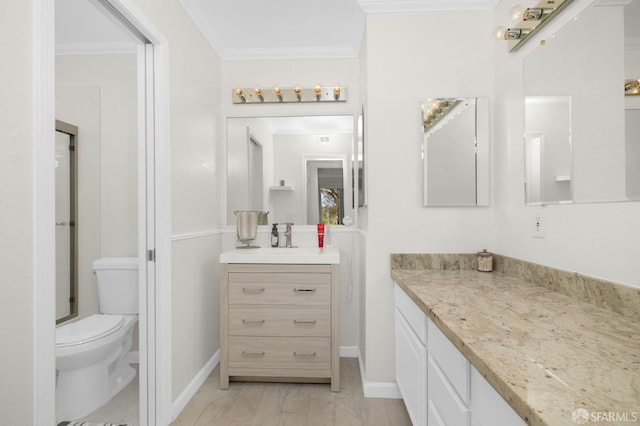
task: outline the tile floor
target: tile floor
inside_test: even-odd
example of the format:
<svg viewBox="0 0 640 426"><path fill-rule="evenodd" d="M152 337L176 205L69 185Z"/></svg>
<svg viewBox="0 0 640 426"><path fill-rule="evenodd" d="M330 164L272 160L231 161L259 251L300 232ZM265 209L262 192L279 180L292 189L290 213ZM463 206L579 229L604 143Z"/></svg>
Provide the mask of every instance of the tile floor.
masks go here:
<svg viewBox="0 0 640 426"><path fill-rule="evenodd" d="M219 390L219 371L217 366L171 426L196 426L213 425L236 426L242 425L253 426L327 426L331 425L340 426L362 425L379 426L412 426L402 400L392 399L364 398L358 362L357 358L341 358L341 392L331 392L329 384L256 383L246 382L231 382L229 390ZM138 424L138 376L106 405L95 412L79 420L100 423L104 422L133 425Z"/></svg>
<svg viewBox="0 0 640 426"><path fill-rule="evenodd" d="M188 404L172 426L220 425L231 426L241 425L258 426L353 425L410 426L411 423L402 400L392 399L365 399L363 395L358 360L354 358L341 358L341 391L336 393L330 391L330 384L304 384L231 382L229 390L220 390L218 367L214 370Z"/></svg>

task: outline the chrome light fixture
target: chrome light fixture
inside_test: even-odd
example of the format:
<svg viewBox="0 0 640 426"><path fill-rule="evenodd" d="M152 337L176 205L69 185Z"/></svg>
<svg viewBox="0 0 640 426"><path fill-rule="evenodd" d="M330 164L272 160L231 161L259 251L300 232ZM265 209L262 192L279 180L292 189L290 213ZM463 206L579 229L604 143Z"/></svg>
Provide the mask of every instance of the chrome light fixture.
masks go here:
<svg viewBox="0 0 640 426"><path fill-rule="evenodd" d="M232 103L237 104L278 103L299 103L322 102L347 102L347 88L339 85L331 86L325 86L321 84L315 84L314 86L305 88L297 85L290 88L283 88L279 86L275 86L272 90L265 90L260 87L248 88L236 88L232 90Z"/></svg>
<svg viewBox="0 0 640 426"><path fill-rule="evenodd" d="M523 45L523 43L538 31L563 9L574 0L541 0L533 7L527 8L523 10L518 7L514 8L511 12L512 18L516 17L518 22L515 26L507 28L500 27L495 30L494 35L497 38L507 40L509 52L514 52Z"/></svg>

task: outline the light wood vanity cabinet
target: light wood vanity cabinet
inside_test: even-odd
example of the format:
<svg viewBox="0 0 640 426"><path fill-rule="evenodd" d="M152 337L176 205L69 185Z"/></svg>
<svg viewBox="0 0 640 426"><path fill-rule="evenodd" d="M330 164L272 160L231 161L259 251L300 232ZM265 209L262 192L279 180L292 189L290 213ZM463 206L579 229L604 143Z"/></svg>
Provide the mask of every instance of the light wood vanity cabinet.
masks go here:
<svg viewBox="0 0 640 426"><path fill-rule="evenodd" d="M230 378L240 380L330 382L332 391L339 391L339 266L330 264L221 264L221 329L220 386L224 389L228 388Z"/></svg>

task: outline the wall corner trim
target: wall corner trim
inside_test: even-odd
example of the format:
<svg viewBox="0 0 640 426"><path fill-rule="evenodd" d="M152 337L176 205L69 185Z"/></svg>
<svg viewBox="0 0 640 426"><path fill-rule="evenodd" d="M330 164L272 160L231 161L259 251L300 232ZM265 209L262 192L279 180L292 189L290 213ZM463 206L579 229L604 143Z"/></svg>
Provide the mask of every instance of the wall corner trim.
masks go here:
<svg viewBox="0 0 640 426"><path fill-rule="evenodd" d="M398 399L402 399L401 394L396 382L374 382L366 380L366 373L361 354L358 348L358 356L363 392L365 398L375 398Z"/></svg>

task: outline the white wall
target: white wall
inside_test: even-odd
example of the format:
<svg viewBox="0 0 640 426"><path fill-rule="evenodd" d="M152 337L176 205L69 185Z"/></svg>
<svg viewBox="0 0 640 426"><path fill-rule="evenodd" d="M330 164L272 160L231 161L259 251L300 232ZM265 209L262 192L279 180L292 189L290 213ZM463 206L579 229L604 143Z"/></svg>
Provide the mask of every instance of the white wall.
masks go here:
<svg viewBox="0 0 640 426"><path fill-rule="evenodd" d="M0 139L0 253L0 346L0 355L3 365L0 369L0 409L3 424L33 424L34 312L33 262L34 258L33 235L34 138L33 87L34 74L32 69L34 19L31 2L10 2L3 5L3 12L0 16L0 32L4 39L0 46L0 56L5 59L0 69L0 123L3 130Z"/></svg>
<svg viewBox="0 0 640 426"><path fill-rule="evenodd" d="M222 196L219 183L223 163L220 154L222 126L220 119L220 77L221 61L197 29L177 0L133 0L168 41L169 49L171 166L172 266L172 377L173 397L174 401L210 359L219 346L218 307L218 279L215 265L220 237L218 231L221 215Z"/></svg>
<svg viewBox="0 0 640 426"><path fill-rule="evenodd" d="M79 316L83 316L98 313L98 303L96 278L92 271L92 262L99 257L114 256L137 256L137 148L137 56L133 54L112 54L106 55L56 56L56 118L77 126L79 134L76 151L78 160L78 252Z"/></svg>
<svg viewBox="0 0 640 426"><path fill-rule="evenodd" d="M550 205L543 208L524 205L523 171L523 109L522 88L523 59L539 44L532 40L514 54L508 54L503 43L494 43L494 62L497 102L495 112L495 173L496 223L500 224L496 229L496 252L514 257L629 285L640 287L640 247L635 236L640 235L640 202L561 205ZM576 0L538 35L537 39L546 38L588 4L588 0ZM509 10L515 5L516 1L501 1L495 12L495 25L505 22ZM546 236L542 239L532 237L535 214L542 212ZM585 123L573 122L574 128Z"/></svg>
<svg viewBox="0 0 640 426"><path fill-rule="evenodd" d="M490 60L493 44L491 37L493 26L491 11L439 12L396 15L371 15L367 17L367 83L366 87L367 103L366 127L368 183L368 230L366 237L366 321L365 327L366 377L368 381L393 383L395 379L393 345L394 339L393 288L390 276L389 255L395 252L475 252L484 248L494 250L493 199L489 208L422 208L422 166L420 150L422 140L421 103L430 97L488 96L492 105L494 67Z"/></svg>

